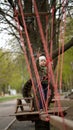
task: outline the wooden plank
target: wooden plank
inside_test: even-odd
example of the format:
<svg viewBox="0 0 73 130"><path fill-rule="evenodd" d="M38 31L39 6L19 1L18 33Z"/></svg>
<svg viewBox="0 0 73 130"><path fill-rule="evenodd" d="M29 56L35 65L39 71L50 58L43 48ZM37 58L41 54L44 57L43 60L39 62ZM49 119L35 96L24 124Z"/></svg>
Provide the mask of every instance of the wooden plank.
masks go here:
<svg viewBox="0 0 73 130"><path fill-rule="evenodd" d="M26 17L31 16L35 16L35 13L26 13L24 14ZM49 12L39 12L39 15L46 16L44 15L49 15Z"/></svg>
<svg viewBox="0 0 73 130"><path fill-rule="evenodd" d="M40 114L40 113L44 114L45 113L42 109L42 111L38 112L40 111L27 111L21 112L21 111L13 114L13 116L22 115L33 115ZM58 107L54 108L50 108L48 111L49 114L53 113L51 114L54 114L55 112L59 113L57 112L63 112L67 110L69 107L62 107L62 111L60 110L58 111Z"/></svg>
<svg viewBox="0 0 73 130"><path fill-rule="evenodd" d="M45 115L40 115L40 119L44 121L46 121L47 116L51 124L52 125L56 128L60 130L73 130L73 121L63 118L65 117L54 116L56 115L51 115L43 114Z"/></svg>
<svg viewBox="0 0 73 130"><path fill-rule="evenodd" d="M61 130L73 130L73 121L60 117L56 116L50 115L50 123L55 127L60 129Z"/></svg>
<svg viewBox="0 0 73 130"><path fill-rule="evenodd" d="M15 116L17 120L22 121L33 120L31 121L42 119L40 120L45 120L48 115L53 114L51 115L56 115L60 116L61 114L61 112L65 113L65 111L70 107L64 107L63 106L62 111L59 111L58 112L58 107L56 107L54 111L54 108L49 109L47 115L46 112L42 110L40 111L33 111L29 110L31 111L27 111L21 112L21 111L13 114L9 116Z"/></svg>

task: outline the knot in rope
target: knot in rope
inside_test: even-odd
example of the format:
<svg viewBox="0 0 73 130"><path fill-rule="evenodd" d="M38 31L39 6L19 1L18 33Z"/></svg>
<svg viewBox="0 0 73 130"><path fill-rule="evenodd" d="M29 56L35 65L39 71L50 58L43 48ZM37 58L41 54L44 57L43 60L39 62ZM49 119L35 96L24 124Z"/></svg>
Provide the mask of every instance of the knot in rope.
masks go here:
<svg viewBox="0 0 73 130"><path fill-rule="evenodd" d="M51 57L48 57L46 61L46 66L50 63L52 66L53 62L53 61Z"/></svg>

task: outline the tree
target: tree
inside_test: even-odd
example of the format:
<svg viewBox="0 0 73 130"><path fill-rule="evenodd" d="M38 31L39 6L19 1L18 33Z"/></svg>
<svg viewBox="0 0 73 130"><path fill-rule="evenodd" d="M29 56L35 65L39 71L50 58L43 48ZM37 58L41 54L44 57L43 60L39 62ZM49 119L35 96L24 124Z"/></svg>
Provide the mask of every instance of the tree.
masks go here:
<svg viewBox="0 0 73 130"><path fill-rule="evenodd" d="M45 19L46 13L43 14L45 15L42 15L42 12L49 12L48 15L50 19L48 25L49 26L48 31L49 35L48 33L48 44L50 44L51 36L51 30L53 31L53 35L52 37L54 44L56 44L55 48L58 47L59 35L60 27L61 19L63 15L62 8L62 6L64 6L63 8L65 7L66 11L68 12L67 15L68 17L72 17L72 4L69 4L73 2L71 1L67 1L66 5L65 3L64 5L63 4L60 0L56 1L57 0L53 1L54 0L50 1L51 0L47 1L48 0L44 1L45 0L41 1L37 1L39 0L36 1L41 17L41 19ZM0 21L1 25L2 23L6 26L1 26L1 31L6 30L7 30L9 34L10 36L10 34L14 36L19 40L19 35L13 30L17 30L14 20L14 17L13 8L16 6L19 10L18 3L16 0L13 2L9 1L9 3L6 1L4 2L1 0L0 5L1 5L0 10ZM32 2L28 0L27 1L25 0L24 1L22 0L23 4L23 8L26 14L25 13L26 17L26 20L28 24L29 34L32 44L34 52L36 53L38 51L35 49L39 47L42 52L41 48L42 48L41 41L39 35L39 31L38 33L39 28L37 26L37 22L35 25L33 22L35 21L36 22L33 10L32 9ZM54 20L52 28L51 27L52 14L51 11L53 7L54 9L53 18ZM47 21L41 20L43 22L41 23L45 25L43 27L44 29L46 25L45 22ZM32 29L30 29L30 24L31 22ZM20 20L20 24L22 27L22 23ZM35 42L36 39L37 44L34 44ZM5 10L5 6L7 7ZM19 20L21 17L20 15ZM29 32L33 31L32 32L32 33ZM28 7L29 5L29 9ZM34 26L32 25L34 24ZM41 47L39 46L41 45ZM57 13L58 12L60 13Z"/></svg>
<svg viewBox="0 0 73 130"><path fill-rule="evenodd" d="M4 52L1 50L0 51L0 90L4 92L4 94L7 90L7 88L9 81L9 77L11 77L10 68L9 64L10 65L11 65L10 58L11 57L7 54L8 55L3 55ZM9 71L8 72L8 70L9 70Z"/></svg>
<svg viewBox="0 0 73 130"><path fill-rule="evenodd" d="M57 62L57 58L56 58L58 55L59 40L60 36L60 27L62 22L62 26L64 25L65 19L63 18L66 10L67 14L67 18L68 20L70 16L72 20L72 8L71 4L72 2L73 1L68 2L70 1L65 1L63 2L59 0L58 1L56 0L49 1L47 0L40 1L36 0L36 2L40 17L42 25L44 32L44 34L48 43L48 52L49 50L50 56L52 56L54 60L55 58L54 63L54 69L56 66ZM36 18L34 12L35 8L33 11L34 5L32 4L32 0L28 1L30 0L26 0L22 1L22 8L25 14L25 19L30 40L31 41L34 55L37 55L39 49L39 53L43 53L44 51L44 49L42 43L40 31L37 30L39 30L39 26ZM9 1L10 4L13 10L15 10L15 7L17 8L18 14L19 23L21 27L24 28L23 22L21 21L24 21L20 19L22 19L19 3L19 2L16 1L14 2ZM24 39L26 46L27 49L26 49L29 61L30 61L30 64L31 70L33 70L32 63L31 65L32 61L31 58L29 54L29 50L28 48L26 34L25 35L25 30L23 29ZM70 35L71 38L68 40L65 41L69 44L65 44L64 51L65 51L71 47L73 46L73 40L72 36ZM62 47L60 50L60 55L62 52ZM49 49L52 45L53 45L52 49ZM32 73L34 77L34 71L32 71ZM47 25L46 27L46 22L48 22ZM47 18L49 19L48 21L46 20ZM63 27L63 31L64 33L64 29ZM68 21L67 25L69 23ZM13 12L16 13L15 11ZM29 5L29 9L28 7ZM71 8L70 7L71 5ZM50 45L51 43L51 46Z"/></svg>
<svg viewBox="0 0 73 130"><path fill-rule="evenodd" d="M23 53L18 52L14 51L16 52L12 51L12 52L8 50L0 50L0 92L2 92L7 93L8 91L8 86L10 85L12 89L16 89L18 91L16 92L21 92L22 84L24 84L28 77L27 68L24 60L24 56ZM27 73L27 75L25 78L25 74Z"/></svg>

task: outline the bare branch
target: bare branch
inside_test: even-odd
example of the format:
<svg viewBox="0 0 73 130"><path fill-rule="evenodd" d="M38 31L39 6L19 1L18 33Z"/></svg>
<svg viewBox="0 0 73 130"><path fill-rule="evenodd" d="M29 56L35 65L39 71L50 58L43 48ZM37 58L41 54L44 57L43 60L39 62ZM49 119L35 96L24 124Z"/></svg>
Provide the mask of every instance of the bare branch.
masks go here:
<svg viewBox="0 0 73 130"><path fill-rule="evenodd" d="M73 47L73 37L68 43L64 45L64 52L70 48ZM58 52L58 47L53 53L53 59L57 57L59 55ZM60 54L62 54L62 46L60 49Z"/></svg>

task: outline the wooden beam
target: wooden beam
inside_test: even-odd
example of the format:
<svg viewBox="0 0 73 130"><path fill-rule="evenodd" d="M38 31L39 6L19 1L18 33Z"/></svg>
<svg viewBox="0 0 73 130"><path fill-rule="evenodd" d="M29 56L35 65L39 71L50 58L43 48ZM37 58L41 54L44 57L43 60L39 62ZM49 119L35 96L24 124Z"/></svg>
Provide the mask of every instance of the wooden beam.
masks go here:
<svg viewBox="0 0 73 130"><path fill-rule="evenodd" d="M61 117L53 115L44 114L43 116L40 116L40 119L44 121L46 121L47 116L50 120L49 120L51 125L55 128L59 129L60 130L73 130L73 121L66 119L63 117Z"/></svg>
<svg viewBox="0 0 73 130"><path fill-rule="evenodd" d="M68 130L73 130L73 121L60 117L56 116L52 116L51 114L50 119L50 123L55 127L60 129L58 130L65 130L63 129Z"/></svg>
<svg viewBox="0 0 73 130"><path fill-rule="evenodd" d="M26 17L31 16L35 16L35 13L24 13L24 14ZM49 12L39 12L39 16L40 15L46 16L44 15L49 15Z"/></svg>
<svg viewBox="0 0 73 130"><path fill-rule="evenodd" d="M45 121L45 119L48 115L47 116L46 112L42 111L38 112L40 111L32 111L28 110L30 111L25 111L21 112L23 111L16 112L16 113L9 116L16 116L17 120L22 121L33 120L37 120L41 119L41 120ZM65 112L68 108L69 107L64 107L63 106L62 111L58 111L58 107L56 107L54 111L54 108L50 108L48 111L49 116L51 114L59 115L61 112L65 113Z"/></svg>

